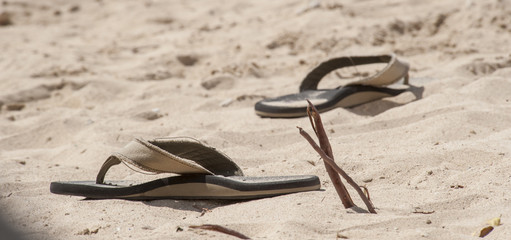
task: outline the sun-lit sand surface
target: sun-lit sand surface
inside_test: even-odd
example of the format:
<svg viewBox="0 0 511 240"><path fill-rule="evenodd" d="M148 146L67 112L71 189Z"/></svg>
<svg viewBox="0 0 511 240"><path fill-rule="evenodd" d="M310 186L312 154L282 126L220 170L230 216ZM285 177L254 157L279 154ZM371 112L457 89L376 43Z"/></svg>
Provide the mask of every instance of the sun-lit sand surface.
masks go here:
<svg viewBox="0 0 511 240"><path fill-rule="evenodd" d="M502 225L497 227L485 238L506 240L511 234L511 27L511 1L434 0L428 1L367 0L325 1L124 1L4 0L0 5L0 49L0 206L4 220L30 239L225 239L230 236L216 232L188 228L192 225L217 224L235 230L255 239L410 239L467 239L488 220L502 215ZM85 200L81 198L51 194L49 188L51 181L92 180L107 156L138 136L147 139L168 136L186 136L198 139L224 152L236 161L247 175L258 176L315 174L320 177L323 190L243 202L162 200L155 201ZM312 133L308 118L282 119L259 118L254 112L253 105L261 99L296 92L303 77L317 64L332 57L392 53L411 63L410 81L418 90L349 109L336 109L322 114L337 163L358 183L367 186L378 214L357 213L354 209L344 209L318 155L299 134L296 125ZM111 179L140 180L158 178L139 174L119 165L106 176ZM320 84L335 87L344 83L334 73ZM353 189L347 187L358 206L365 207ZM364 69L344 69L338 75L345 76Z"/></svg>

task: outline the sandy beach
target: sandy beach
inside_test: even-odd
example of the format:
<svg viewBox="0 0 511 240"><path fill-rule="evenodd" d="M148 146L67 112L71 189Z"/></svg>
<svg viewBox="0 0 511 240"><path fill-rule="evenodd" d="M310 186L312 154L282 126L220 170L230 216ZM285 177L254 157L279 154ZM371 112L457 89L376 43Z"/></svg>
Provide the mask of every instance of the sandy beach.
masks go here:
<svg viewBox="0 0 511 240"><path fill-rule="evenodd" d="M164 1L160 0L124 1L4 0L0 5L0 162L0 214L5 223L29 239L237 239L222 233L189 228L194 225L217 224L257 239L478 239L471 235L493 218L501 216L502 225L496 227L485 239L509 239L511 232L511 0L440 0L422 1L374 0L312 1L294 0L272 1ZM193 137L231 156L248 176L317 175L321 180L321 190L248 201L166 200L145 201L95 200L52 194L49 189L51 181L94 180L101 165L109 155L137 137L148 139L179 136ZM308 118L275 119L258 117L254 111L254 104L262 99L296 92L303 77L320 62L334 57L393 53L410 64L410 82L416 90L348 109L338 108L321 114L331 142L336 162L358 183L367 187L378 214L361 213L343 207L319 156L298 132L297 125L313 134ZM158 175L143 175L120 165L107 174L109 179L145 181L162 177ZM336 87L347 82L337 76L355 76L361 69L348 68L326 77L320 87ZM362 209L364 205L353 189L347 186L355 202Z"/></svg>

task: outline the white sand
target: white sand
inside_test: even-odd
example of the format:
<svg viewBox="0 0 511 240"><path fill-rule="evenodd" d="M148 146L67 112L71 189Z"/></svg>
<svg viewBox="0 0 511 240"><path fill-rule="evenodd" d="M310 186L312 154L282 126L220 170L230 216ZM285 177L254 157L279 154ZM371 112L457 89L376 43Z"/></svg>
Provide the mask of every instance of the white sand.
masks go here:
<svg viewBox="0 0 511 240"><path fill-rule="evenodd" d="M0 115L0 205L5 220L32 239L226 239L227 235L210 231L190 229L190 225L219 224L256 239L335 239L338 234L353 239L467 239L488 220L502 214L502 224L489 234L487 239L507 239L511 234L511 60L511 1L434 0L426 1L369 0L365 1L321 1L318 7L307 9L308 1L104 1L51 1L5 0L0 6L0 12L10 12L12 25L0 26L0 101L4 103ZM148 202L116 200L84 201L80 198L50 194L50 181L92 180L108 155L136 137L148 139L166 136L188 136L202 140L228 154L251 176L314 174L321 178L323 191L308 192L246 202L186 201L162 200ZM254 114L253 105L263 98L296 92L302 78L318 63L332 57L394 52L411 63L411 83L423 90L417 97L410 93L348 109L336 109L322 114L338 164L359 183L368 187L378 214L362 214L343 207L317 154L299 134L296 125L312 133L308 119L263 119ZM108 177L112 179L143 179L147 177L118 166ZM342 82L332 75L322 84L336 86ZM354 191L348 187L357 205L365 207ZM15 103L24 103L22 110L13 110ZM212 210L201 216L201 207ZM413 211L434 212L422 215Z"/></svg>

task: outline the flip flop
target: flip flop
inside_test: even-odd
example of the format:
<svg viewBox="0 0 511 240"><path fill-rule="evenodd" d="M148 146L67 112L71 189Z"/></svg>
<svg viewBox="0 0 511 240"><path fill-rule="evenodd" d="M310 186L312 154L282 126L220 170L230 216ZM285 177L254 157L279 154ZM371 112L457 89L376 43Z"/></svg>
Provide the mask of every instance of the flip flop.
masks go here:
<svg viewBox="0 0 511 240"><path fill-rule="evenodd" d="M198 141L186 138L173 138L169 139L157 139L150 141L136 139L123 148L120 152L114 153L104 162L97 176L95 181L81 181L51 182L50 191L56 194L79 196L95 199L118 199L141 200L168 199L255 199L305 191L318 190L320 186L319 177L311 175L284 176L266 177L246 177L240 168L229 157L215 149ZM147 172L156 173L176 173L182 175L163 178L144 183L136 184L124 181L104 181L107 171L113 166L122 162L128 166L132 166Z"/></svg>
<svg viewBox="0 0 511 240"><path fill-rule="evenodd" d="M324 112L339 107L347 108L352 107L383 98L398 95L403 92L407 91L407 89L395 89L382 87L396 82L403 78L405 84L408 84L408 76L409 64L399 59L393 54L389 55L367 56L340 57L329 60L320 64L309 73L302 82L299 88L300 92L296 94L291 94L274 98L265 99L256 103L255 108L256 114L265 117L274 117L278 118L299 117L306 116L307 98L315 105L319 112ZM375 63L387 63L386 67L373 76L351 82L343 86L333 89L317 89L319 83L324 76L337 69L350 66L372 64Z"/></svg>

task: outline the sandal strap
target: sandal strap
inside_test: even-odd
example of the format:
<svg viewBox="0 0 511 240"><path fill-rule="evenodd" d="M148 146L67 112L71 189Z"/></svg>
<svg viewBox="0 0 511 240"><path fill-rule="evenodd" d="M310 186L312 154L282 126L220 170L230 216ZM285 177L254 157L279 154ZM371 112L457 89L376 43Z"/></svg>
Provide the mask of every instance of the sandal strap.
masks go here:
<svg viewBox="0 0 511 240"><path fill-rule="evenodd" d="M302 82L299 89L302 92L308 90L316 90L321 79L332 71L345 67L369 64L378 63L388 63L386 67L375 75L359 80L351 82L345 85L353 85L357 84L360 85L383 86L394 83L404 77L406 85L408 82L408 76L409 64L397 58L395 54L391 54L389 55L365 56L358 56L334 58L326 61L320 64L307 75Z"/></svg>
<svg viewBox="0 0 511 240"><path fill-rule="evenodd" d="M151 173L199 174L216 175L233 176L231 175L243 176L242 170L228 157L214 148L208 146L198 141L193 141L187 138L179 138L159 139L148 141L137 138L128 144L118 152L114 153L105 161L97 175L96 182L100 184L104 182L104 178L108 170L113 166L122 162Z"/></svg>

